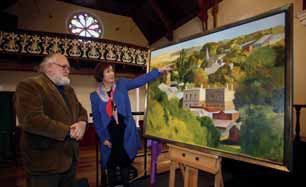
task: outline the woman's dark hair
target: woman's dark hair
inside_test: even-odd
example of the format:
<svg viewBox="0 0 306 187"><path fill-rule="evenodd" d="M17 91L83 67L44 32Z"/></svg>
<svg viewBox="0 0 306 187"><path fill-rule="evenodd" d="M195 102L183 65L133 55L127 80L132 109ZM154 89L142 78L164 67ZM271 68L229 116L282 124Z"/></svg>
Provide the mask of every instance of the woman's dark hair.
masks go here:
<svg viewBox="0 0 306 187"><path fill-rule="evenodd" d="M102 63L98 63L95 68L94 77L97 82L102 82L103 80L103 76L104 70L111 66L112 66L114 70L114 65L108 63L100 62Z"/></svg>

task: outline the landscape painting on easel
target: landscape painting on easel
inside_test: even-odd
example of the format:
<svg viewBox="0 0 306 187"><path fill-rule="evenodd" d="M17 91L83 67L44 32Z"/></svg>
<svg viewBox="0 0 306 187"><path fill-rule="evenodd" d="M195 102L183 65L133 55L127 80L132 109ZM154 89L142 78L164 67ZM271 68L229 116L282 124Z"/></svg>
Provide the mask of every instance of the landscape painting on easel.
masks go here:
<svg viewBox="0 0 306 187"><path fill-rule="evenodd" d="M290 170L290 143L291 131L292 77L291 42L292 38L290 20L292 6L287 6L216 30L210 33L161 48L151 52L150 69L157 68L169 64L173 64L173 71L149 84L147 110L145 124L145 135L151 138L156 138L168 142L180 143L192 147L198 147L210 152L223 156L286 171Z"/></svg>

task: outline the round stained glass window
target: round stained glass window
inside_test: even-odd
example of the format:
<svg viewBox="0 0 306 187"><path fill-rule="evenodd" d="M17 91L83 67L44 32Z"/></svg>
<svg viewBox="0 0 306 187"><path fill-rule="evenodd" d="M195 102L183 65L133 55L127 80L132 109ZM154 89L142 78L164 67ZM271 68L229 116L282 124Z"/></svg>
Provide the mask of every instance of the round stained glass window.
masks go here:
<svg viewBox="0 0 306 187"><path fill-rule="evenodd" d="M94 17L91 15L87 13L78 13L76 14L75 14L69 19L68 24L68 28L71 33L81 36L89 37L93 37L98 38L102 36L102 32L103 32L100 22Z"/></svg>

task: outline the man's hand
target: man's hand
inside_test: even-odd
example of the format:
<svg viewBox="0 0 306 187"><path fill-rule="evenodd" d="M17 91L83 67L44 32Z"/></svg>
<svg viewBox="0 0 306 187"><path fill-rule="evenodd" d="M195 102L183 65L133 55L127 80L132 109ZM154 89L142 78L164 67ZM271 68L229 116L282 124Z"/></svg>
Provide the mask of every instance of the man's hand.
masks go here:
<svg viewBox="0 0 306 187"><path fill-rule="evenodd" d="M78 121L80 122L77 122L71 125L70 128L70 137L77 140L77 141L82 139L85 133L86 127L86 122L82 121Z"/></svg>
<svg viewBox="0 0 306 187"><path fill-rule="evenodd" d="M103 144L109 148L112 148L112 144L109 140L105 140Z"/></svg>

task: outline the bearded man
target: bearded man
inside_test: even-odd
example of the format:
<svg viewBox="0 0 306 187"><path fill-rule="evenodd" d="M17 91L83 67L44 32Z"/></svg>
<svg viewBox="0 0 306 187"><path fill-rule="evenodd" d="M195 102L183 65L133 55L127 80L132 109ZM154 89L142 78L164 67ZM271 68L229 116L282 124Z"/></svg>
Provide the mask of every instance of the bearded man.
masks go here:
<svg viewBox="0 0 306 187"><path fill-rule="evenodd" d="M23 159L26 176L26 182L28 187L74 187L78 186L76 179L76 170L79 151L78 140L82 139L87 125L87 112L79 102L72 87L69 86L70 82L69 76L70 70L70 66L66 57L60 54L53 54L44 58L40 66L40 75L21 81L16 88L16 111L22 132L20 144L21 148L21 154Z"/></svg>

